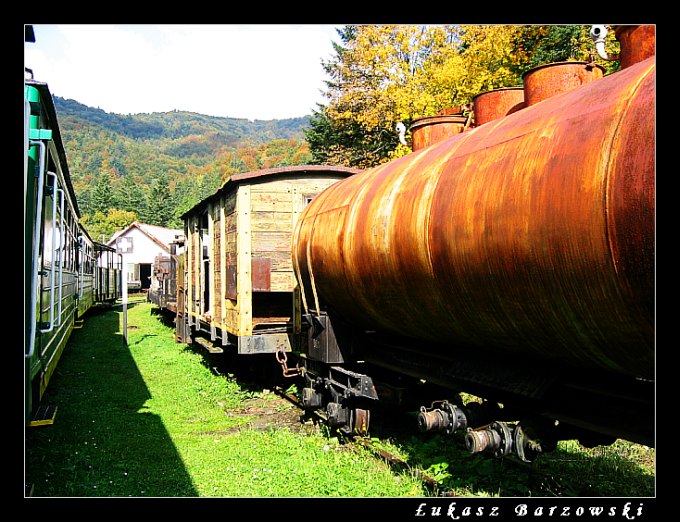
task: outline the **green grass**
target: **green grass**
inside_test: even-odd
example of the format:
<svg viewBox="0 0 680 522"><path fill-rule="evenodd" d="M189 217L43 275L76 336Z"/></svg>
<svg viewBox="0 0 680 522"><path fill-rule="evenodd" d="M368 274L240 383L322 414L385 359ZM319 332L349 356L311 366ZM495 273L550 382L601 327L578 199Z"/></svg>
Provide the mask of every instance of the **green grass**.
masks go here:
<svg viewBox="0 0 680 522"><path fill-rule="evenodd" d="M525 464L511 458L497 459L482 454L470 455L465 448L462 433L451 436L437 434L430 436L404 437L400 439L383 441L384 446L408 462L416 463L429 476L440 482L439 491L452 491L456 496L479 497L655 497L655 450L619 439L615 444L588 449L581 446L575 441L560 441L556 450L540 455L532 464Z"/></svg>
<svg viewBox="0 0 680 522"><path fill-rule="evenodd" d="M202 354L174 341L171 330L154 315L150 304L136 299L129 307L127 347L122 340L120 311L110 311L89 317L83 330L75 330L51 384L47 401L58 406L55 424L26 430L26 482L33 485L33 496L178 497L286 497L325 496L356 497L422 495L419 480L409 474L397 474L367 452L358 452L322 432L304 435L284 428L260 431L247 428L248 416L230 414L254 394L230 376L218 373L206 363Z"/></svg>
<svg viewBox="0 0 680 522"><path fill-rule="evenodd" d="M627 442L586 450L573 441L560 442L557 450L540 456L532 465L467 453L462 436L422 435L406 429L401 434L388 432L380 438L373 433L375 442L408 462L405 469L391 468L368 450L340 442L327 429L299 433L283 426L254 430L248 406L255 399L266 402L273 396L214 366L218 356L174 342L173 333L141 298L133 298L129 307L127 346L123 343L121 307L88 317L84 328L74 332L50 385L46 401L58 407L54 425L26 429L25 480L33 486L33 496L56 497L406 497L435 495L452 490L456 496L492 497L559 496L655 496L654 450ZM427 490L415 472L420 470L441 483L439 490Z"/></svg>

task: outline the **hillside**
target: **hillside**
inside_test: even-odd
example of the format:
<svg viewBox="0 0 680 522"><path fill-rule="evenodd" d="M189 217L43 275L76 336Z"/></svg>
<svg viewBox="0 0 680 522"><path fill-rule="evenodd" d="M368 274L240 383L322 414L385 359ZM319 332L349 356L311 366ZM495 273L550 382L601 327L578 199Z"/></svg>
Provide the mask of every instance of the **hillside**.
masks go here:
<svg viewBox="0 0 680 522"><path fill-rule="evenodd" d="M225 140L224 145L235 145L244 140L251 140L258 143L279 139L302 139L302 127L308 123L309 117L305 117L281 120L253 120L207 116L190 112L180 111L126 115L108 113L98 108L92 108L75 101L54 96L55 106L61 119L67 118L77 125L78 119L92 126L99 126L128 138L152 140L161 139L179 139L194 135L214 134Z"/></svg>
<svg viewBox="0 0 680 522"><path fill-rule="evenodd" d="M303 131L310 117L276 120L256 120L216 117L181 111L127 115L108 113L98 108L89 107L76 101L55 96L54 100L75 189L84 223L90 232L98 237L135 219L162 226L180 226L179 215L215 190L233 174L277 166L310 163L312 158Z"/></svg>

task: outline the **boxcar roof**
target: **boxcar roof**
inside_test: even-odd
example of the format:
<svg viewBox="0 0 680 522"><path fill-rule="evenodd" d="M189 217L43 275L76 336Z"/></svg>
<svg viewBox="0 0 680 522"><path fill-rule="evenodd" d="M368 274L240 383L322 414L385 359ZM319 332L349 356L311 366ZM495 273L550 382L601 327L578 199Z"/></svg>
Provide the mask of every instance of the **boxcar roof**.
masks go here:
<svg viewBox="0 0 680 522"><path fill-rule="evenodd" d="M287 166L277 167L242 173L232 175L216 192L202 200L180 216L182 219L205 206L209 201L230 190L234 187L240 184L250 182L266 182L271 178L275 178L284 175L296 174L301 177L310 176L317 174L340 174L346 177L359 173L361 169L340 166L324 165L298 165L296 166Z"/></svg>

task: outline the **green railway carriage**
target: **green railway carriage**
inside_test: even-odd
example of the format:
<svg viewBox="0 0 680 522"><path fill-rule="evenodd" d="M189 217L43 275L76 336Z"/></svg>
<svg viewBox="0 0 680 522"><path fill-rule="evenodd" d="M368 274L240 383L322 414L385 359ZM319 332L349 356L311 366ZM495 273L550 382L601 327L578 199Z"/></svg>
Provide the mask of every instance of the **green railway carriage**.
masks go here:
<svg viewBox="0 0 680 522"><path fill-rule="evenodd" d="M47 413L37 408L76 323L95 304L114 301L120 294L120 257L107 246L94 242L80 223L80 213L71 180L54 105L48 84L31 79L25 79L24 115L25 119L24 136L25 157L24 168L24 274L25 413L27 425L41 422L39 418Z"/></svg>

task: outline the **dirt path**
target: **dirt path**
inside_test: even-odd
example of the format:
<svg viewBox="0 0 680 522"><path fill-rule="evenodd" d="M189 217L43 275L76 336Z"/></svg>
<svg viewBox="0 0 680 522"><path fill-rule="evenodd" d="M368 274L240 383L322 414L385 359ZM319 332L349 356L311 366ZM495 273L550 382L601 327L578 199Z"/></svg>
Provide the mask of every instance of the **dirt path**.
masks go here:
<svg viewBox="0 0 680 522"><path fill-rule="evenodd" d="M270 429L287 428L294 432L303 433L312 433L317 431L318 427L310 419L305 419L302 411L288 400L269 390L264 390L260 396L243 401L239 407L227 412L230 417L245 417L251 419L245 424L248 428L262 431ZM238 429L243 429L243 425Z"/></svg>

